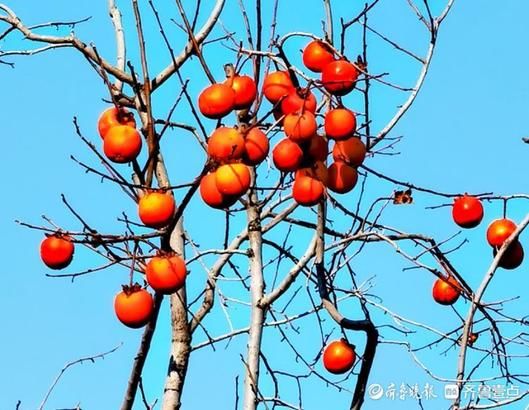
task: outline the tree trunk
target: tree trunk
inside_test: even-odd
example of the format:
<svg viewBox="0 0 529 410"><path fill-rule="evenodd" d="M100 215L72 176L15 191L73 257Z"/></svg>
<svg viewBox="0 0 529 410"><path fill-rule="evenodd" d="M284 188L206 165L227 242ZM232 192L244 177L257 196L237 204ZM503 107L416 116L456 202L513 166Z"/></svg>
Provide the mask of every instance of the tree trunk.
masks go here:
<svg viewBox="0 0 529 410"><path fill-rule="evenodd" d="M189 357L191 350L191 337L187 315L187 306L186 289L185 286L170 297L171 321L172 334L171 349L168 372L164 390L164 394L162 406L162 410L176 410L181 408L181 400L183 388L188 366ZM184 258L184 236L182 219L181 217L171 236L170 245L172 249Z"/></svg>
<svg viewBox="0 0 529 410"><path fill-rule="evenodd" d="M249 259L249 270L251 278L250 290L251 294L251 313L246 362L246 371L244 383L244 399L243 410L256 410L258 402L258 387L260 360L260 356L265 310L258 305L263 296L264 288L262 257L262 240L261 223L258 208L254 205L257 200L256 196L252 194L250 200L251 203L248 210L248 233L251 253Z"/></svg>

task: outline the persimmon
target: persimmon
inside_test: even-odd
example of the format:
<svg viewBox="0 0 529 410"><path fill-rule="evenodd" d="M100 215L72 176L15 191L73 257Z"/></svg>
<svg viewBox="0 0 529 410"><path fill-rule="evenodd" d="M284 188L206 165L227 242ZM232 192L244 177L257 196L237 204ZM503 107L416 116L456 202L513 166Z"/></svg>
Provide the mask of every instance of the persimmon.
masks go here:
<svg viewBox="0 0 529 410"><path fill-rule="evenodd" d="M359 167L363 162L365 158L366 154L366 147L359 137L352 137L347 139L338 141L334 144L333 151L333 159L336 161L342 161L349 165L355 167Z"/></svg>
<svg viewBox="0 0 529 410"><path fill-rule="evenodd" d="M145 268L146 279L150 287L157 292L164 294L170 294L175 292L181 288L185 282L187 271L185 262L182 257L175 254L168 254L156 256L150 259Z"/></svg>
<svg viewBox="0 0 529 410"><path fill-rule="evenodd" d="M274 148L272 154L274 164L278 170L285 172L289 172L296 171L300 166L304 155L303 151L299 145L291 140L287 138L285 138L278 143Z"/></svg>
<svg viewBox="0 0 529 410"><path fill-rule="evenodd" d="M301 142L310 140L310 138L316 134L317 128L317 123L314 114L308 111L301 113L294 113L286 115L283 122L284 133L292 140L295 142Z"/></svg>
<svg viewBox="0 0 529 410"><path fill-rule="evenodd" d="M277 71L268 74L264 80L262 89L265 96L269 101L273 104L277 103L280 99L288 94L294 87L289 74L287 71Z"/></svg>
<svg viewBox="0 0 529 410"><path fill-rule="evenodd" d="M205 116L212 119L219 119L230 113L234 108L236 95L234 90L229 85L218 83L219 84L214 84L207 87L200 93L198 100L199 111Z"/></svg>
<svg viewBox="0 0 529 410"><path fill-rule="evenodd" d="M247 133L244 140L244 146L245 148L243 158L244 162L248 165L255 165L259 164L266 159L269 152L269 141L267 136L263 131L256 127L252 127Z"/></svg>
<svg viewBox="0 0 529 410"><path fill-rule="evenodd" d="M505 251L499 261L498 266L508 270L516 269L522 264L524 257L524 251L523 247L519 241L513 241ZM495 247L493 250L493 256L495 257L498 251Z"/></svg>
<svg viewBox="0 0 529 410"><path fill-rule="evenodd" d="M320 161L315 161L311 166L298 169L295 174L295 178L303 176L309 176L318 180L322 182L326 187L328 183L328 169L324 162Z"/></svg>
<svg viewBox="0 0 529 410"><path fill-rule="evenodd" d="M440 304L445 305L451 305L455 303L459 297L461 292L460 287L457 281L451 276L445 280L440 278L436 280L432 289L432 295L435 301Z"/></svg>
<svg viewBox="0 0 529 410"><path fill-rule="evenodd" d="M354 89L359 73L356 67L351 63L345 60L337 60L326 65L322 71L322 84L327 91L333 95L342 96L346 95Z"/></svg>
<svg viewBox="0 0 529 410"><path fill-rule="evenodd" d="M501 218L503 219L498 219L492 222L489 226L486 234L488 243L494 247L501 247L504 243L516 229L516 225L511 219Z"/></svg>
<svg viewBox="0 0 529 410"><path fill-rule="evenodd" d="M150 293L144 289L138 284L130 286L123 285L123 290L116 295L114 301L114 308L117 318L125 325L131 328L139 328L145 326L150 320L154 307L154 302Z"/></svg>
<svg viewBox="0 0 529 410"><path fill-rule="evenodd" d="M318 161L325 161L328 155L328 143L321 135L315 134L308 142L303 143L305 156L305 159L311 162Z"/></svg>
<svg viewBox="0 0 529 410"><path fill-rule="evenodd" d="M300 175L299 177L296 177L293 186L293 197L295 201L299 204L303 206L311 206L315 205L321 201L324 196L325 189L323 183L319 180L313 177L304 175Z"/></svg>
<svg viewBox="0 0 529 410"><path fill-rule="evenodd" d="M249 189L251 181L251 176L249 168L244 164L240 163L224 164L218 168L215 173L216 185L220 193L224 195L241 196Z"/></svg>
<svg viewBox="0 0 529 410"><path fill-rule="evenodd" d="M356 116L351 110L344 108L336 108L328 111L325 116L324 123L324 127L326 135L329 138L337 140L343 140L352 137L356 130L357 123L356 120Z"/></svg>
<svg viewBox="0 0 529 410"><path fill-rule="evenodd" d="M140 153L142 145L142 141L140 135L136 129L127 125L118 125L110 128L106 134L103 143L103 150L106 156L112 161L118 163L126 163L135 159Z"/></svg>
<svg viewBox="0 0 529 410"><path fill-rule="evenodd" d="M251 77L244 75L234 75L234 76L226 80L225 84L229 86L234 90L235 96L233 108L237 110L248 109L252 104L255 100L257 93L257 88L255 82Z"/></svg>
<svg viewBox="0 0 529 410"><path fill-rule="evenodd" d="M153 191L147 193L140 198L138 205L138 211L140 219L144 225L154 228L161 228L167 225L171 220L175 211L175 201L173 196L170 192L157 191Z"/></svg>
<svg viewBox="0 0 529 410"><path fill-rule="evenodd" d="M303 51L302 57L303 63L308 69L314 72L321 72L326 65L334 61L334 55L332 49L324 43L322 41L314 40L307 45Z"/></svg>
<svg viewBox="0 0 529 410"><path fill-rule="evenodd" d="M343 339L333 341L326 346L323 353L323 364L326 370L334 374L342 374L348 372L353 366L356 359L355 347Z"/></svg>
<svg viewBox="0 0 529 410"><path fill-rule="evenodd" d="M461 227L466 228L473 228L479 225L484 215L484 210L481 201L475 197L466 194L455 199L452 208L452 216L455 223Z"/></svg>
<svg viewBox="0 0 529 410"><path fill-rule="evenodd" d="M236 129L231 127L219 127L213 132L208 141L207 150L210 157L215 160L221 162L230 162L239 159L243 156L245 148L245 143L243 135Z"/></svg>
<svg viewBox="0 0 529 410"><path fill-rule="evenodd" d="M352 167L344 162L340 161L335 161L328 169L328 180L327 185L329 189L337 193L343 194L351 191L355 186L357 182L358 178L358 174L355 168Z"/></svg>
<svg viewBox="0 0 529 410"><path fill-rule="evenodd" d="M46 237L40 244L40 256L45 265L50 268L56 270L65 268L71 263L75 250L74 245L69 237L61 234L54 234Z"/></svg>
<svg viewBox="0 0 529 410"><path fill-rule="evenodd" d="M292 114L290 113L309 111L312 113L315 113L317 108L317 103L316 98L312 92L308 89L296 89L292 88L286 96L281 102L281 112L285 115Z"/></svg>
<svg viewBox="0 0 529 410"><path fill-rule="evenodd" d="M228 208L236 202L238 198L235 196L224 195L218 190L216 182L216 177L215 172L203 176L201 180L199 189L202 200L209 206L213 208L218 209Z"/></svg>
<svg viewBox="0 0 529 410"><path fill-rule="evenodd" d="M103 111L98 120L98 131L100 136L104 139L106 134L110 128L119 125L127 125L133 128L136 128L136 122L133 114L124 108L111 107Z"/></svg>

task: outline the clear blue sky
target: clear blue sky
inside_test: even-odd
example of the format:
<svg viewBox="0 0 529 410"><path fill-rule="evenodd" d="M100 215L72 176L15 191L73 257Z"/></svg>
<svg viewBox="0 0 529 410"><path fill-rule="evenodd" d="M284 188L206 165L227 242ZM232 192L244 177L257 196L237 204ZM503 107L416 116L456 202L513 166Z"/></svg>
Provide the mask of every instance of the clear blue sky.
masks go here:
<svg viewBox="0 0 529 410"><path fill-rule="evenodd" d="M135 216L135 208L119 189L82 172L69 158L70 154L91 163L97 164L73 132L71 120L75 114L88 137L99 143L94 127L107 92L84 59L72 51L60 50L33 57L15 59L16 69L0 66L1 89L0 110L0 134L4 143L1 153L0 171L4 177L0 222L3 233L1 274L4 290L0 304L4 313L0 351L0 409L12 409L20 398L23 409L35 409L60 368L68 361L107 350L123 342L122 348L104 360L70 369L48 402L49 409L74 407L79 401L84 409L115 409L120 403L141 332L122 327L114 317L111 301L128 274L117 268L74 281L47 278L37 252L42 235L14 224L15 219L38 223L42 213L64 227L79 228L61 204L60 193L65 193L79 212L102 231L122 232L115 219L124 211ZM525 192L529 148L520 141L528 133L529 101L529 56L526 51L528 3L524 0L471 2L458 0L441 29L437 52L424 87L413 108L392 134L406 136L398 148L402 155L369 159L368 165L401 179L451 192L492 191L505 194ZM453 311L433 304L430 294L432 276L415 270L401 272L405 264L385 246L372 246L355 261L359 282L375 276L373 292L382 298L388 309L448 331L458 323ZM234 377L244 369L238 357L245 344L244 336L218 348L215 354L209 348L192 355L183 408L189 410L234 408ZM85 42L94 42L103 56L113 56L113 35L104 2L54 0L43 3L14 0L7 2L27 24L94 16L76 31ZM417 195L415 206L390 209L383 219L405 230L428 233L441 240L456 232L447 208L429 212L423 207L443 202L438 199ZM404 2L385 1L372 16L371 25L422 55L426 49L426 35ZM434 383L437 395L442 396L442 383L431 381L400 346L381 345L370 380L373 384ZM476 287L492 258L484 237L487 222L501 215L500 204L486 204L485 224L462 235L471 241L452 258L470 284ZM188 181L202 165L203 158L188 135L174 131L164 146L174 184ZM287 0L280 8L278 34L300 30L321 33L322 8L318 0ZM169 328L167 308L165 304L144 375L148 398L160 397L167 364ZM527 262L515 271L500 271L486 300L522 295L510 311L520 315L527 314ZM396 57L395 53L375 42L370 50L370 69L375 72L390 71L392 80L411 86L417 73L417 64ZM204 247L220 239L223 214L204 208L198 199L185 224ZM306 384L305 409L346 408L351 398L315 380ZM374 128L382 127L403 97L375 88L373 102ZM419 356L438 376L455 377L456 349L439 358L440 347ZM278 368L299 368L285 344L278 344L277 335L267 331L263 348ZM293 336L310 358L315 356L320 346L314 319L300 322L301 336ZM365 409L408 409L418 407L412 400L376 402L367 399ZM217 78L222 78L222 64L230 60L231 52L217 49L206 54ZM92 253L78 248L72 270L81 270L101 262ZM157 112L162 114L175 98L178 83L172 81L157 100ZM228 330L222 311L218 307L206 323L216 335ZM241 23L235 1L230 0L221 20L231 29ZM153 71L159 70L169 59L163 46L158 45L149 51ZM192 292L204 284L204 271L196 264L189 279ZM393 187L372 179L369 196L391 193ZM248 311L232 304L234 326L245 326ZM509 215L518 222L528 210L527 204L519 203L509 207ZM193 78L190 90L196 94L206 83L206 77L183 73ZM354 33L348 40L348 56L359 54L359 37ZM161 8L166 22L177 15L172 2L166 0ZM129 36L134 41L128 2L122 2ZM148 46L161 42L153 25L148 24ZM447 408L447 402L440 400L434 403L424 402L425 408ZM2 41L2 50L23 45L19 40ZM337 0L336 14L354 15ZM177 50L183 42L182 34L172 30ZM295 54L305 40L292 42L289 51ZM285 396L292 397L294 384L284 383ZM363 343L362 335L352 334L350 339L360 347ZM457 310L464 315L469 305L458 301ZM340 334L327 317L325 329ZM343 199L351 206L357 197L353 194ZM389 339L403 338L392 332L382 333ZM359 98L352 96L348 103L354 108ZM301 311L309 302L303 301L294 308ZM185 119L185 110L178 109L175 115ZM299 244L308 241L308 235L299 235ZM417 342L433 339L411 336ZM351 316L358 315L358 309L351 306ZM526 361L513 365L527 369ZM489 339L483 336L483 347L488 347Z"/></svg>

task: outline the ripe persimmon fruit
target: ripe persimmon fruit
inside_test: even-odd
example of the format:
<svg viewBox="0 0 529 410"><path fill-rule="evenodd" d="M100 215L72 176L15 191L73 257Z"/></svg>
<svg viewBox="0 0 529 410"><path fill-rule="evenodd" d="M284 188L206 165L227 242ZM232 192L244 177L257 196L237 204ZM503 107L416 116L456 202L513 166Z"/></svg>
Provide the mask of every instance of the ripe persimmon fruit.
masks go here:
<svg viewBox="0 0 529 410"><path fill-rule="evenodd" d="M244 75L234 75L234 76L226 80L225 84L231 87L235 94L234 106L233 107L234 109L239 110L250 108L250 107L255 100L257 93L257 88L255 82L251 77Z"/></svg>
<svg viewBox="0 0 529 410"><path fill-rule="evenodd" d="M328 183L328 169L324 162L320 161L316 161L309 166L298 169L295 174L295 178L303 176L309 176L318 180L322 182L326 187Z"/></svg>
<svg viewBox="0 0 529 410"><path fill-rule="evenodd" d="M352 137L347 139L338 141L334 144L333 151L333 159L336 161L342 161L349 165L355 167L359 167L363 162L366 156L366 147L359 137Z"/></svg>
<svg viewBox="0 0 529 410"><path fill-rule="evenodd" d="M237 201L238 197L236 196L231 196L222 194L217 187L216 181L216 177L215 172L213 172L203 176L201 180L199 189L202 200L209 206L216 209L220 209L227 208L231 206Z"/></svg>
<svg viewBox="0 0 529 410"><path fill-rule="evenodd" d="M207 148L208 153L211 158L219 162L230 162L239 159L243 156L245 148L245 141L243 136L237 129L230 127L219 127L213 132L208 141Z"/></svg>
<svg viewBox="0 0 529 410"><path fill-rule="evenodd" d="M154 302L150 293L138 284L135 284L131 286L123 285L123 290L116 295L114 301L114 309L117 317L125 326L132 328L139 328L145 326L150 320L154 307Z"/></svg>
<svg viewBox="0 0 529 410"><path fill-rule="evenodd" d="M293 197L295 201L299 204L303 206L311 206L315 205L321 201L324 196L325 189L323 183L319 180L313 177L305 175L301 175L296 177L293 185Z"/></svg>
<svg viewBox="0 0 529 410"><path fill-rule="evenodd" d="M119 163L126 163L135 159L140 153L142 145L142 141L140 135L136 129L127 125L119 125L110 128L106 134L103 143L103 150L105 154L112 162Z"/></svg>
<svg viewBox="0 0 529 410"><path fill-rule="evenodd" d="M144 225L154 228L161 228L167 225L171 220L175 211L175 201L173 196L170 192L158 191L151 191L153 192L148 192L140 198L138 205L138 213L140 219Z"/></svg>
<svg viewBox="0 0 529 410"><path fill-rule="evenodd" d="M473 228L479 225L484 215L484 210L481 201L475 197L466 194L455 199L452 208L452 216L455 223L461 227L466 228Z"/></svg>
<svg viewBox="0 0 529 410"><path fill-rule="evenodd" d="M325 161L327 157L329 152L328 147L328 142L320 135L316 134L308 141L303 143L302 149L304 149L305 159L310 162L319 161Z"/></svg>
<svg viewBox="0 0 529 410"><path fill-rule="evenodd" d="M199 111L205 116L211 119L219 119L227 115L234 109L236 96L234 91L229 85L218 83L206 87L200 94L198 100Z"/></svg>
<svg viewBox="0 0 529 410"><path fill-rule="evenodd" d="M499 261L498 266L508 270L512 270L518 268L522 263L524 259L524 251L523 247L519 241L513 241L505 251ZM495 257L498 251L495 247L493 250L493 256Z"/></svg>
<svg viewBox="0 0 529 410"><path fill-rule="evenodd" d="M308 89L298 89L292 88L286 96L281 103L281 112L285 115L292 114L290 113L309 111L312 113L315 113L317 108L317 103L316 98L312 92Z"/></svg>
<svg viewBox="0 0 529 410"><path fill-rule="evenodd" d="M249 188L251 183L251 176L250 171L247 165L240 163L233 163L231 164L225 164L220 166L215 173L216 185L220 193L224 195L241 197Z"/></svg>
<svg viewBox="0 0 529 410"><path fill-rule="evenodd" d="M59 234L54 234L46 237L40 244L40 257L46 266L52 269L62 269L68 266L71 262L73 258L75 248L70 238L67 236Z"/></svg>
<svg viewBox="0 0 529 410"><path fill-rule="evenodd" d="M263 84L262 90L266 98L273 104L277 103L280 99L288 94L294 87L288 72L286 71L277 71L268 74L265 78Z"/></svg>
<svg viewBox="0 0 529 410"><path fill-rule="evenodd" d="M357 182L358 178L358 174L355 168L341 161L335 161L328 169L328 180L327 184L328 188L334 192L342 194L349 192L354 188Z"/></svg>
<svg viewBox="0 0 529 410"><path fill-rule="evenodd" d="M301 113L294 113L286 115L283 122L284 133L294 142L301 142L310 140L316 133L317 129L317 123L314 114L308 111Z"/></svg>
<svg viewBox="0 0 529 410"><path fill-rule="evenodd" d="M489 226L486 234L488 243L494 247L501 247L504 243L516 229L516 224L512 220L505 218L501 218L493 221Z"/></svg>
<svg viewBox="0 0 529 410"><path fill-rule="evenodd" d="M326 370L334 374L342 374L348 372L353 367L356 357L354 346L350 344L344 339L343 339L333 341L326 346L323 353L323 363Z"/></svg>
<svg viewBox="0 0 529 410"><path fill-rule="evenodd" d="M308 69L314 72L321 72L326 65L334 61L334 55L332 49L321 41L315 40L307 44L303 51L302 57L303 63Z"/></svg>
<svg viewBox="0 0 529 410"><path fill-rule="evenodd" d="M303 151L299 145L293 141L287 138L285 138L278 143L274 148L272 154L273 162L277 169L284 172L289 172L296 171L300 166L302 162L304 154Z"/></svg>
<svg viewBox="0 0 529 410"><path fill-rule="evenodd" d="M175 292L181 288L185 282L187 271L185 262L181 256L174 254L156 256L150 259L145 268L146 279L151 288L157 292L164 294L170 294Z"/></svg>
<svg viewBox="0 0 529 410"><path fill-rule="evenodd" d="M244 148L243 161L248 165L257 165L265 160L269 152L270 147L268 138L263 131L256 127L252 127L246 134L244 140Z"/></svg>
<svg viewBox="0 0 529 410"><path fill-rule="evenodd" d="M132 113L124 108L111 107L103 111L98 120L98 131L100 136L104 139L106 134L110 128L119 125L127 125L133 128L136 128L136 122Z"/></svg>
<svg viewBox="0 0 529 410"><path fill-rule="evenodd" d="M326 65L322 71L322 84L327 91L333 95L342 96L346 95L354 89L359 73L356 67L350 62L343 60L336 60Z"/></svg>
<svg viewBox="0 0 529 410"><path fill-rule="evenodd" d="M356 130L356 115L351 110L344 108L337 108L328 111L325 116L324 123L324 127L326 135L329 138L337 140L341 140L349 138L353 136Z"/></svg>
<svg viewBox="0 0 529 410"><path fill-rule="evenodd" d="M459 283L451 276L446 279L442 279L440 278L435 281L432 290L432 295L435 301L440 304L445 305L451 305L455 303L459 297L461 292Z"/></svg>

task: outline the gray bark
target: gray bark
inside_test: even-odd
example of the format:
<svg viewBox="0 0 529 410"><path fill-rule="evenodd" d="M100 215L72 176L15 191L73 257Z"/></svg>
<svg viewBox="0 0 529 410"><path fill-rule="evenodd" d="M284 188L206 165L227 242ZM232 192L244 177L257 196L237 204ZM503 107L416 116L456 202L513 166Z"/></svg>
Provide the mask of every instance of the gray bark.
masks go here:
<svg viewBox="0 0 529 410"><path fill-rule="evenodd" d="M183 389L191 348L191 335L187 315L187 304L186 291L185 286L176 293L170 296L172 340L168 372L165 384L162 406L162 410L176 410L181 408L181 401ZM184 242L183 219L182 216L171 235L170 244L171 249L184 257Z"/></svg>
<svg viewBox="0 0 529 410"><path fill-rule="evenodd" d="M263 331L263 326L265 319L265 310L259 305L264 293L264 286L262 256L262 233L259 212L255 204L257 199L254 193L250 198L250 205L247 212L248 220L248 234L251 253L249 259L249 270L251 277L250 291L251 295L251 309L249 333L247 348L247 353L245 366L246 370L244 382L244 391L243 410L256 410L258 402L258 388L261 346Z"/></svg>

